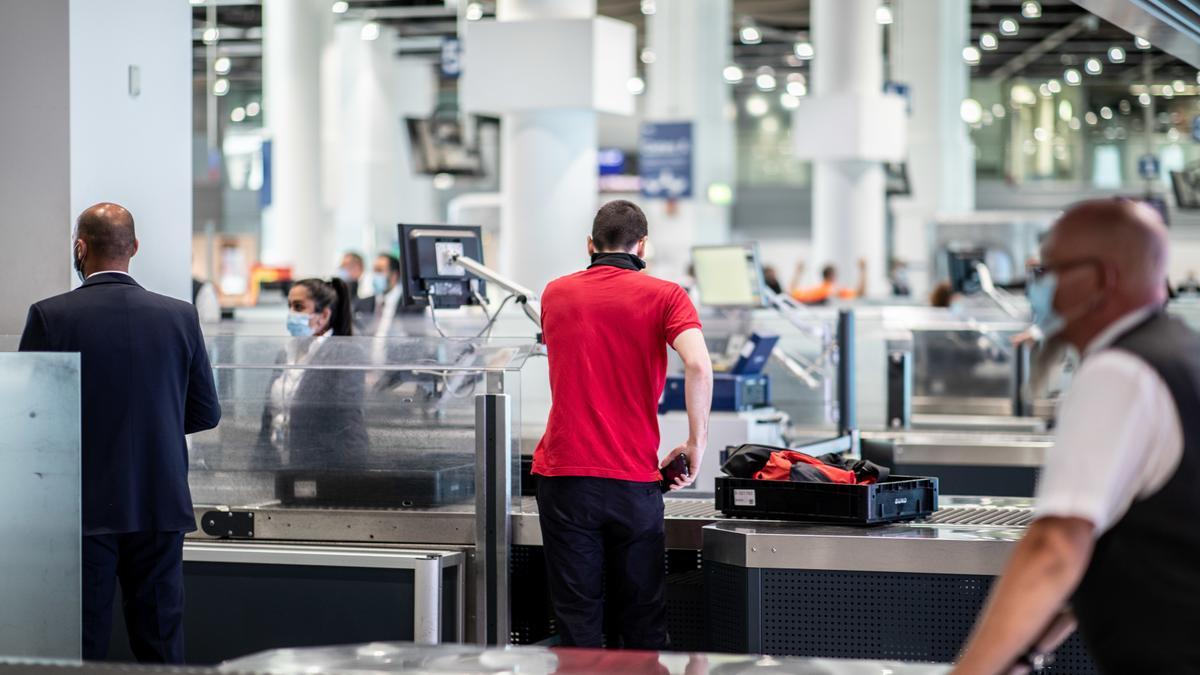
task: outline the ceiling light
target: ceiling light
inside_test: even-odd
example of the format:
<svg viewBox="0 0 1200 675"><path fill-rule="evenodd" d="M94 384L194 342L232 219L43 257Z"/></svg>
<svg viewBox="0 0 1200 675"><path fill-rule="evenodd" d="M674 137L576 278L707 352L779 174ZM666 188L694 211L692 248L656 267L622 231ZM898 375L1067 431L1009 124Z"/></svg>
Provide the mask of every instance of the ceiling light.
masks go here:
<svg viewBox="0 0 1200 675"><path fill-rule="evenodd" d="M1004 118L1007 114L1004 105L997 103L992 106L992 112L994 117L998 119Z"/></svg>
<svg viewBox="0 0 1200 675"><path fill-rule="evenodd" d="M977 65L980 63L981 55L980 50L973 46L968 46L963 48L962 52L963 60L969 65Z"/></svg>
<svg viewBox="0 0 1200 675"><path fill-rule="evenodd" d="M1051 92L1056 94L1062 92L1062 86L1060 82L1056 79L1052 79L1047 82L1047 87Z"/></svg>
<svg viewBox="0 0 1200 675"><path fill-rule="evenodd" d="M205 29L202 35L203 42L206 44L211 44L216 43L219 39L219 30L213 26L209 28Z"/></svg>
<svg viewBox="0 0 1200 675"><path fill-rule="evenodd" d="M1093 112L1090 111L1085 114L1085 122L1089 125L1095 126L1098 122L1098 116Z"/></svg>
<svg viewBox="0 0 1200 675"><path fill-rule="evenodd" d="M804 97L807 93L807 85L802 81L789 81L786 87L786 90L788 94L794 97Z"/></svg>
<svg viewBox="0 0 1200 675"><path fill-rule="evenodd" d="M995 34L988 32L986 32L980 35L980 47L985 50L990 51L996 50L998 47L998 40Z"/></svg>
<svg viewBox="0 0 1200 675"><path fill-rule="evenodd" d="M1064 81L1070 86L1077 86L1081 84L1082 78L1080 71L1074 68L1070 68L1064 71Z"/></svg>
<svg viewBox="0 0 1200 675"><path fill-rule="evenodd" d="M1111 108L1105 106L1100 109L1100 117L1106 120L1111 120L1113 117L1113 112Z"/></svg>
<svg viewBox="0 0 1200 675"><path fill-rule="evenodd" d="M218 57L214 62L214 71L219 74L228 74L231 69L231 60L227 57Z"/></svg>
<svg viewBox="0 0 1200 675"><path fill-rule="evenodd" d="M635 76L628 80L627 84L627 88L630 93L636 96L644 93L646 86L644 81L641 77Z"/></svg>
<svg viewBox="0 0 1200 675"><path fill-rule="evenodd" d="M1147 40L1143 38L1139 37L1135 37L1135 45L1138 49L1143 50L1148 50L1152 47L1151 43Z"/></svg>
<svg viewBox="0 0 1200 675"><path fill-rule="evenodd" d="M246 113L248 117L256 117L261 111L261 105L257 102L251 102L246 105Z"/></svg>
<svg viewBox="0 0 1200 675"><path fill-rule="evenodd" d="M1033 135L1036 141L1041 142L1046 142L1051 137L1047 129L1040 127L1034 129Z"/></svg>
<svg viewBox="0 0 1200 675"><path fill-rule="evenodd" d="M1058 107L1058 112L1060 120L1065 121L1069 121L1073 116L1073 107L1069 101L1064 99L1065 100L1060 100Z"/></svg>
<svg viewBox="0 0 1200 675"><path fill-rule="evenodd" d="M230 86L229 79L221 78L215 81L213 87L213 94L216 96L224 96L229 93Z"/></svg>
<svg viewBox="0 0 1200 675"><path fill-rule="evenodd" d="M648 48L644 48L640 55L640 60L645 64L653 64L656 60L656 54L653 49Z"/></svg>
<svg viewBox="0 0 1200 675"><path fill-rule="evenodd" d="M455 181L454 175L449 173L439 173L434 176L432 183L433 186L436 190L443 191L453 188Z"/></svg>
<svg viewBox="0 0 1200 675"><path fill-rule="evenodd" d="M742 69L735 65L729 65L724 68L722 72L723 78L727 83L734 84L740 83L744 78L744 74Z"/></svg>
<svg viewBox="0 0 1200 675"><path fill-rule="evenodd" d="M1174 99L1174 90L1170 87L1164 87L1161 96L1166 99Z"/></svg>
<svg viewBox="0 0 1200 675"><path fill-rule="evenodd" d="M378 39L380 35L380 25L375 22L368 22L363 25L360 32L361 39L365 41L373 41Z"/></svg>
<svg viewBox="0 0 1200 675"><path fill-rule="evenodd" d="M893 23L893 15L890 7L886 5L881 5L876 10L875 15L877 23L881 25L889 25Z"/></svg>
<svg viewBox="0 0 1200 675"><path fill-rule="evenodd" d="M469 21L477 21L483 18L484 14L484 9L481 3L474 2L468 4L465 13L465 19Z"/></svg>
<svg viewBox="0 0 1200 675"><path fill-rule="evenodd" d="M656 12L656 0L641 0L640 7L642 15L654 15Z"/></svg>
<svg viewBox="0 0 1200 675"><path fill-rule="evenodd" d="M1118 105L1118 109L1121 114L1130 114L1132 110L1132 106L1128 100L1122 99Z"/></svg>
<svg viewBox="0 0 1200 675"><path fill-rule="evenodd" d="M1077 131L1081 129L1081 123L1078 117L1072 117L1069 122L1069 128L1072 130Z"/></svg>
<svg viewBox="0 0 1200 675"><path fill-rule="evenodd" d="M783 108L790 110L794 110L799 107L800 103L799 97L791 92L791 85L789 85L789 91L780 95L780 102Z"/></svg>
<svg viewBox="0 0 1200 675"><path fill-rule="evenodd" d="M205 0L190 0L190 4L194 6L196 5L200 5L204 4Z"/></svg>
<svg viewBox="0 0 1200 675"><path fill-rule="evenodd" d="M981 104L976 99L968 98L963 100L960 106L960 115L963 121L968 124L977 124L981 121L983 112Z"/></svg>
<svg viewBox="0 0 1200 675"><path fill-rule="evenodd" d="M1172 87L1176 93L1183 93L1186 88L1185 82L1182 80L1176 80L1172 83Z"/></svg>
<svg viewBox="0 0 1200 675"><path fill-rule="evenodd" d="M1052 97L1053 93L1045 82L1039 86L1039 94L1043 97L1047 98Z"/></svg>
<svg viewBox="0 0 1200 675"><path fill-rule="evenodd" d="M1148 106L1152 103L1152 98L1149 93L1143 93L1138 96L1138 101L1140 105L1144 106Z"/></svg>
<svg viewBox="0 0 1200 675"><path fill-rule="evenodd" d="M1126 56L1125 50L1122 47L1114 45L1108 49L1108 60L1112 63L1117 64L1125 62Z"/></svg>
<svg viewBox="0 0 1200 675"><path fill-rule="evenodd" d="M812 44L807 41L799 41L794 44L794 54L798 59L805 60L811 60L814 56L814 49Z"/></svg>
<svg viewBox="0 0 1200 675"><path fill-rule="evenodd" d="M745 106L747 113L755 117L760 117L766 114L769 109L769 105L766 99L758 94L747 98Z"/></svg>
<svg viewBox="0 0 1200 675"><path fill-rule="evenodd" d="M761 73L756 76L755 83L758 89L765 91L771 91L775 89L777 85L777 82L775 76L769 73Z"/></svg>
<svg viewBox="0 0 1200 675"><path fill-rule="evenodd" d="M231 121L236 122L241 122L245 120L246 116L246 109L240 106L235 108L231 111L230 116Z"/></svg>
<svg viewBox="0 0 1200 675"><path fill-rule="evenodd" d="M332 13L337 14L342 14L346 13L349 8L349 3L344 0L338 0L332 4L331 9Z"/></svg>
<svg viewBox="0 0 1200 675"><path fill-rule="evenodd" d="M750 45L759 44L762 42L762 35L760 30L754 26L744 26L740 32L740 39L742 43Z"/></svg>
<svg viewBox="0 0 1200 675"><path fill-rule="evenodd" d="M1037 101L1036 96L1030 87L1024 84L1017 84L1012 87L1010 94L1011 101L1017 104L1034 105Z"/></svg>
<svg viewBox="0 0 1200 675"><path fill-rule="evenodd" d="M999 22L999 30L1002 35L1007 36L1014 36L1018 34L1019 30L1019 24L1014 18L1006 17Z"/></svg>
<svg viewBox="0 0 1200 675"><path fill-rule="evenodd" d="M1035 0L1025 0L1021 6L1021 15L1028 19L1036 19L1042 17L1042 9L1040 4Z"/></svg>
<svg viewBox="0 0 1200 675"><path fill-rule="evenodd" d="M1097 75L1101 74L1103 70L1103 66L1099 59L1093 57L1086 60L1084 66L1085 71L1090 75Z"/></svg>

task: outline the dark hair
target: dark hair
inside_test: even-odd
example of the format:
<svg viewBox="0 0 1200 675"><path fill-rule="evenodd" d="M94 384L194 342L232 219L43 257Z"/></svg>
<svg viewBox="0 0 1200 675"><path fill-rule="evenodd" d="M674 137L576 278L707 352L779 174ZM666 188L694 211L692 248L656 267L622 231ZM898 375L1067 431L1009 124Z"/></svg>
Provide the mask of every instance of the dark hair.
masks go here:
<svg viewBox="0 0 1200 675"><path fill-rule="evenodd" d="M317 278L309 278L295 282L295 285L301 286L307 289L314 302L315 311L321 313L327 308L331 309L330 325L335 336L349 336L353 334L352 321L351 294L348 285L338 277L327 281Z"/></svg>
<svg viewBox="0 0 1200 675"><path fill-rule="evenodd" d="M824 281L831 281L835 280L837 272L836 267L830 263L822 268L821 276Z"/></svg>
<svg viewBox="0 0 1200 675"><path fill-rule="evenodd" d="M952 298L954 294L952 287L949 281L940 281L934 288L930 296L930 303L931 307L946 308L950 307Z"/></svg>
<svg viewBox="0 0 1200 675"><path fill-rule="evenodd" d="M386 253L380 253L378 257L383 258L387 260L389 274L394 274L399 275L401 271L401 265L400 261L396 256Z"/></svg>
<svg viewBox="0 0 1200 675"><path fill-rule="evenodd" d="M365 267L363 258L359 253L352 251L347 251L343 256L349 258L361 268Z"/></svg>
<svg viewBox="0 0 1200 675"><path fill-rule="evenodd" d="M641 209L631 202L624 200L616 200L607 203L599 209L594 219L591 237L596 251L627 251L633 247L648 234L647 220Z"/></svg>

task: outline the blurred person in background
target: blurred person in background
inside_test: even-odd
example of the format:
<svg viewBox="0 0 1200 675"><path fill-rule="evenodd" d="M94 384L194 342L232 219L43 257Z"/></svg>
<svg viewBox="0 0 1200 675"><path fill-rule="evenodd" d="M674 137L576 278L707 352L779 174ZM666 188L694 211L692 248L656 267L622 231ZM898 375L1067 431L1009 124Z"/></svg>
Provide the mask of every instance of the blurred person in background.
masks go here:
<svg viewBox="0 0 1200 675"><path fill-rule="evenodd" d="M352 298L358 298L360 289L359 284L365 270L365 265L362 256L356 252L348 251L343 256L341 262L337 271L336 276L346 283L349 289Z"/></svg>
<svg viewBox="0 0 1200 675"><path fill-rule="evenodd" d="M791 295L793 299L804 304L822 305L827 304L832 300L853 300L864 296L866 291L867 269L866 259L860 259L857 265L859 276L859 285L853 289L839 286L837 268L831 264L827 264L821 271L821 283L815 286L804 288L799 285L803 276L805 267L803 262L798 263L791 284Z"/></svg>
<svg viewBox="0 0 1200 675"><path fill-rule="evenodd" d="M765 285L774 293L778 295L783 295L783 289L778 277L777 270L772 266L764 266L763 271L763 277Z"/></svg>

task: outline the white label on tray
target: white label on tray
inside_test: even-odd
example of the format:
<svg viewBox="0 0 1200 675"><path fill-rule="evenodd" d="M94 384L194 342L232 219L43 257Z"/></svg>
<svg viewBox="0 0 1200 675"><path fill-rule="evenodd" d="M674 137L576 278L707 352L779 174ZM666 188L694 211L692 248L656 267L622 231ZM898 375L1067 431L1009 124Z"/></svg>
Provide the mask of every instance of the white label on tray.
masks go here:
<svg viewBox="0 0 1200 675"><path fill-rule="evenodd" d="M297 498L315 498L317 495L317 486L316 481L304 480L299 480L294 483L294 496Z"/></svg>
<svg viewBox="0 0 1200 675"><path fill-rule="evenodd" d="M734 489L734 501L736 506L756 506L756 493L754 489Z"/></svg>

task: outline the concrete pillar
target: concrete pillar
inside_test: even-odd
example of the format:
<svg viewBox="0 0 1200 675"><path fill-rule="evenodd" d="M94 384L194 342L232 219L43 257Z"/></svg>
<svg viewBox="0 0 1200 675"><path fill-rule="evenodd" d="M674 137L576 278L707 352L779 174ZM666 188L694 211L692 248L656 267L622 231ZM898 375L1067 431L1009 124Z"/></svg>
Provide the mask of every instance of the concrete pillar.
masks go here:
<svg viewBox="0 0 1200 675"><path fill-rule="evenodd" d="M391 250L397 237L397 222L437 222L431 177L414 174L404 117L427 117L434 109L436 88L433 65L424 60L396 58L396 32L385 28L377 40L361 40L363 21L338 22L322 68L322 148L325 165L333 170L326 177L326 208L333 213L334 232L331 247L336 252L356 249L369 260L379 252Z"/></svg>
<svg viewBox="0 0 1200 675"><path fill-rule="evenodd" d="M692 245L725 243L729 240L730 206L711 204L707 196L708 186L718 183L733 187L736 181L735 135L731 87L723 80L722 69L732 63L731 0L657 0L655 14L646 18L646 44L655 54L655 61L648 65L645 116L648 121L687 121L693 123L693 197L679 201L670 212L665 201L655 200L646 204L651 240L654 246L654 274L668 278L683 278Z"/></svg>
<svg viewBox="0 0 1200 675"><path fill-rule="evenodd" d="M148 289L190 301L191 237L192 228L191 131L192 94L191 11L187 3L165 3L158 0L29 0L0 3L0 78L6 94L0 98L0 197L6 209L0 223L6 244L0 248L0 269L4 270L5 292L0 294L0 333L20 333L30 303L70 289L75 283L71 260L71 234L77 213L97 201L115 201L129 208L134 216L142 249L132 262L131 273Z"/></svg>
<svg viewBox="0 0 1200 675"><path fill-rule="evenodd" d="M800 157L813 160L813 251L810 275L826 264L835 264L842 285L852 285L858 277L857 260L867 261L869 295L887 295L885 241L885 179L881 161L903 157L903 103L893 96L882 95L882 30L874 18L879 0L814 0L811 11L813 47L812 96L802 101L794 116L795 139Z"/></svg>
<svg viewBox="0 0 1200 675"><path fill-rule="evenodd" d="M328 3L318 0L263 0L263 98L264 126L272 144L271 204L264 213L261 259L269 265L291 265L295 277L328 276L335 267L339 253L334 247L333 229L322 201L322 172L320 110L321 54L332 17Z"/></svg>
<svg viewBox="0 0 1200 675"><path fill-rule="evenodd" d="M596 0L499 0L496 21L471 22L465 32L462 99L465 110L503 113L501 151L501 270L540 293L550 279L582 269L587 263L586 240L597 205L596 112L631 113L634 105L626 85L633 72L634 30L629 24L595 16ZM555 68L546 68L546 54L554 54Z"/></svg>
<svg viewBox="0 0 1200 675"><path fill-rule="evenodd" d="M960 214L973 210L975 189L974 152L966 124L961 119L961 103L969 94L969 68L961 57L962 48L970 42L969 23L969 4L960 0L899 0L894 9L891 52L894 78L910 86L911 110L908 122L908 174L912 195L892 199L894 218L893 255L910 263L913 294L922 295L929 289L929 274L935 269L928 243L929 225L937 214ZM1001 103L1008 105L1006 90Z"/></svg>

